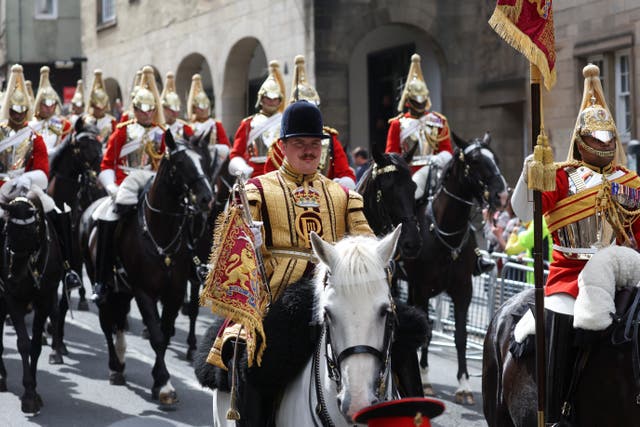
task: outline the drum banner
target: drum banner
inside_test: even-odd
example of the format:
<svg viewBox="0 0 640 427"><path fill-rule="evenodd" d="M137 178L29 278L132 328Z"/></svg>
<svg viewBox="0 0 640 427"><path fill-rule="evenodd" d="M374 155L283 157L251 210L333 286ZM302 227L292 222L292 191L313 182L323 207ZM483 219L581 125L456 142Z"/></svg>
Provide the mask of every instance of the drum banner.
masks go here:
<svg viewBox="0 0 640 427"><path fill-rule="evenodd" d="M496 7L489 21L490 26L496 31L498 35L527 58L532 63L538 67L544 79L545 86L549 91L555 83L556 79L555 61L556 62L555 40L552 7L552 0L498 0Z"/></svg>
<svg viewBox="0 0 640 427"><path fill-rule="evenodd" d="M266 343L262 320L267 304L267 300L261 288L261 280L257 265L253 234L245 222L241 208L237 206L231 206L220 219L215 228L213 247L209 263L211 269L207 277L204 288L200 296L200 304L204 306L210 306L213 313L228 318L231 322L242 325L246 331L248 364L252 367L254 359L260 366ZM258 340L261 344L256 348Z"/></svg>

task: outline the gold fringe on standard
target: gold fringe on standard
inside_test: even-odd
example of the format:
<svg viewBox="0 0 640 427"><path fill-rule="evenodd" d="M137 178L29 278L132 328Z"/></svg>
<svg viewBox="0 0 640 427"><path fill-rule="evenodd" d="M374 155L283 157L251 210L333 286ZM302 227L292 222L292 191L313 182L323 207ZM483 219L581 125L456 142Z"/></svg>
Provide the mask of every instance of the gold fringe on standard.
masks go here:
<svg viewBox="0 0 640 427"><path fill-rule="evenodd" d="M529 36L525 34L517 27L512 19L516 19L520 15L519 11L513 13L511 17L504 12L499 6L494 11L488 22L497 34L513 47L520 52L533 64L539 67L544 79L544 85L549 91L556 81L556 69L551 70L546 56L542 50L533 42Z"/></svg>

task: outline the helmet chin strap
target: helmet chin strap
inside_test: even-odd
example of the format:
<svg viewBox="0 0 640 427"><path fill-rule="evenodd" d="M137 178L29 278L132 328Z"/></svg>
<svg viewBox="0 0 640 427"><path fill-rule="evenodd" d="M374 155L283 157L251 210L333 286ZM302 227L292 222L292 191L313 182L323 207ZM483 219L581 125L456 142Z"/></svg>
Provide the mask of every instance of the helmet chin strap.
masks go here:
<svg viewBox="0 0 640 427"><path fill-rule="evenodd" d="M580 147L586 151L599 157L606 158L613 158L615 155L615 150L598 150L593 148L586 144L579 134L577 132L576 139Z"/></svg>

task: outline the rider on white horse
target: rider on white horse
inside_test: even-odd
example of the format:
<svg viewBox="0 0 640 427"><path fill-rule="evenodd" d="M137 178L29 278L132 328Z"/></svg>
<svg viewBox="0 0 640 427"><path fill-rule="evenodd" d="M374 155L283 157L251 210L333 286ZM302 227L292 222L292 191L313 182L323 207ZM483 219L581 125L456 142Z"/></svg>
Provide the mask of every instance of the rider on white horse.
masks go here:
<svg viewBox="0 0 640 427"><path fill-rule="evenodd" d="M159 96L155 84L153 70L150 66L146 66L138 89L132 103L134 118L118 124L116 130L109 138L105 154L102 161L99 179L109 195L95 211L94 216L97 222L96 282L92 300L101 305L105 300L109 290L113 286L115 258L113 239L116 226L121 214L128 212L137 204L139 191L155 173L165 150L164 139L164 119Z"/></svg>

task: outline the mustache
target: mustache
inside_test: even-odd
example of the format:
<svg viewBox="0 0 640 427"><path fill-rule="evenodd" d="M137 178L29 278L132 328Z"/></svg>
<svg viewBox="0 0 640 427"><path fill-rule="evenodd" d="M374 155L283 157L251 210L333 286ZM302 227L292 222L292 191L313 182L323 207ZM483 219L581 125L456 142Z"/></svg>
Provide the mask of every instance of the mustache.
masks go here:
<svg viewBox="0 0 640 427"><path fill-rule="evenodd" d="M305 154L301 156L302 161L303 160L312 160L316 159L316 156L312 154Z"/></svg>

